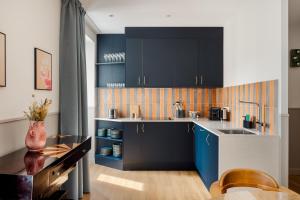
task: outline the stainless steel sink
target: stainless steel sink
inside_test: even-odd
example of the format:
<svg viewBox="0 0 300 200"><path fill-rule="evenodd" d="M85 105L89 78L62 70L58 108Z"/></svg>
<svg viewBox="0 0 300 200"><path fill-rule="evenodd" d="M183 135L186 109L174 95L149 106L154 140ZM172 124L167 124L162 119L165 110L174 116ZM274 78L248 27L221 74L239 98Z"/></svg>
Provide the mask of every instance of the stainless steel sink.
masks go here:
<svg viewBox="0 0 300 200"><path fill-rule="evenodd" d="M247 135L255 135L255 133L248 131L244 129L220 129L219 131L225 134L232 134Z"/></svg>

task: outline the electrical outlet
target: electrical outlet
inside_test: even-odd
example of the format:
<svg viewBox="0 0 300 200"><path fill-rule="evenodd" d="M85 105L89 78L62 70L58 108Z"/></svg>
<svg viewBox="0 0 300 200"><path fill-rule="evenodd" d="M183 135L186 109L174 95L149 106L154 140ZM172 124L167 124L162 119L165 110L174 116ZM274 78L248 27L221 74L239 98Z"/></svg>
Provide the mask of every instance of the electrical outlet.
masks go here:
<svg viewBox="0 0 300 200"><path fill-rule="evenodd" d="M291 67L300 67L300 49L292 49L290 55L291 58L289 59L291 59L290 62Z"/></svg>

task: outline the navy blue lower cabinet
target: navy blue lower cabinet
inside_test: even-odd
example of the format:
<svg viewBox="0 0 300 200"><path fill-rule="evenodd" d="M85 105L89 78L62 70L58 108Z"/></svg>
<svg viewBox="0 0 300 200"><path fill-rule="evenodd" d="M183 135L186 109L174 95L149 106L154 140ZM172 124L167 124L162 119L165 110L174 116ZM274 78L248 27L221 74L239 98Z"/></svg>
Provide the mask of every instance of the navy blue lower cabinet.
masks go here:
<svg viewBox="0 0 300 200"><path fill-rule="evenodd" d="M197 125L196 124L194 129L195 135L194 145L195 151L195 165L198 172L207 189L209 189L211 185L214 181L218 180L218 151L219 145L218 136L217 136L210 132Z"/></svg>
<svg viewBox="0 0 300 200"><path fill-rule="evenodd" d="M171 123L173 122L159 123L156 122L152 123L144 123L143 131L142 135L143 139L142 151L145 158L145 164L147 169L160 170L185 170L193 168L193 134L189 130L189 123Z"/></svg>
<svg viewBox="0 0 300 200"><path fill-rule="evenodd" d="M145 158L142 153L142 144L143 140L142 136L142 132L140 129L141 123L124 123L123 145L123 160L124 170L134 170L143 169L144 167Z"/></svg>
<svg viewBox="0 0 300 200"><path fill-rule="evenodd" d="M155 122L147 122L145 123L125 123L124 128L124 169L127 170L187 170L194 169L193 160L193 135L191 130L191 126L189 123Z"/></svg>

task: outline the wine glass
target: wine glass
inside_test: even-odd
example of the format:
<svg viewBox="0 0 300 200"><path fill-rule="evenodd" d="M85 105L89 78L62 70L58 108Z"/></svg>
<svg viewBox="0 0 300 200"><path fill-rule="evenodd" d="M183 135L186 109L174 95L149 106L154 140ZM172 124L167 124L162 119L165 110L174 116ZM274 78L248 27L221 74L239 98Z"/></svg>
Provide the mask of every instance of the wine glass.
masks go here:
<svg viewBox="0 0 300 200"><path fill-rule="evenodd" d="M104 62L108 62L108 55L106 54L104 54Z"/></svg>
<svg viewBox="0 0 300 200"><path fill-rule="evenodd" d="M112 58L113 60L112 55L113 54L108 54L107 58L108 56L108 62L112 62Z"/></svg>
<svg viewBox="0 0 300 200"><path fill-rule="evenodd" d="M125 62L125 52L122 52L121 55L122 62Z"/></svg>
<svg viewBox="0 0 300 200"><path fill-rule="evenodd" d="M112 62L117 62L117 56L114 52L112 55Z"/></svg>

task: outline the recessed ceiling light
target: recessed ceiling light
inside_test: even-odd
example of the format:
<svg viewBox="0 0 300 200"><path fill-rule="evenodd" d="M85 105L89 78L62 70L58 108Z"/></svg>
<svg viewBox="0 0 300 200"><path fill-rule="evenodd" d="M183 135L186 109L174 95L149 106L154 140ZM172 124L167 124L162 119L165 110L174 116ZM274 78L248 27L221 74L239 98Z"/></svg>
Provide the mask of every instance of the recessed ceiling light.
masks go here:
<svg viewBox="0 0 300 200"><path fill-rule="evenodd" d="M169 18L173 15L169 14L168 14L167 13L166 18Z"/></svg>
<svg viewBox="0 0 300 200"><path fill-rule="evenodd" d="M108 16L112 18L114 17L114 14L109 14Z"/></svg>

